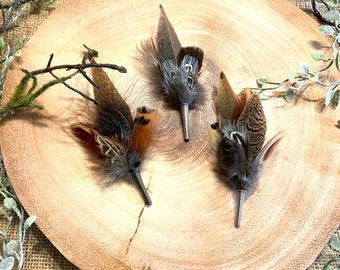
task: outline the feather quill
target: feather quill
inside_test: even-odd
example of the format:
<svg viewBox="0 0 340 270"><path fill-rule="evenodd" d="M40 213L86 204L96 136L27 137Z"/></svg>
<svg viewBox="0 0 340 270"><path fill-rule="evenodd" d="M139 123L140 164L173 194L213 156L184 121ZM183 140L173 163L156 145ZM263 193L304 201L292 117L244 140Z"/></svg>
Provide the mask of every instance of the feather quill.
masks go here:
<svg viewBox="0 0 340 270"><path fill-rule="evenodd" d="M254 92L248 88L242 90L240 94L236 95L223 72L221 72L218 86L216 91L214 91L214 99L217 122L211 126L209 133L211 142L213 147L216 151L217 161L217 169L223 175L223 179L233 190L237 191L238 197L238 211L236 223L236 227L240 227L241 223L243 205L246 195L251 193L254 189L257 181L259 179L263 161L267 158L283 137L282 131L276 135L263 146L265 139L266 127L266 120L258 92Z"/></svg>
<svg viewBox="0 0 340 270"><path fill-rule="evenodd" d="M156 37L142 41L141 47L137 59L143 64L139 69L140 73L146 77L157 92L162 92L165 99L172 106L180 109L181 113L184 137L185 142L189 140L188 116L189 110L199 104L203 104L203 93L202 88L198 81L198 77L200 73L204 56L203 51L197 47L182 47L177 35L161 4L160 7L160 14L157 33Z"/></svg>
<svg viewBox="0 0 340 270"><path fill-rule="evenodd" d="M90 155L96 167L104 176L109 181L100 181L103 183L110 184L122 178L126 178L134 183L140 192L147 206L153 204L143 183L140 173L140 166L143 159L150 144L156 123L157 110L153 110L142 107L137 109L137 113L135 118L133 118L129 107L109 78L106 72L100 68L92 68L92 81L100 87L98 89L94 87L94 97L100 103L89 108L84 108L86 121L82 122L74 123L71 127L72 132L79 140Z"/></svg>

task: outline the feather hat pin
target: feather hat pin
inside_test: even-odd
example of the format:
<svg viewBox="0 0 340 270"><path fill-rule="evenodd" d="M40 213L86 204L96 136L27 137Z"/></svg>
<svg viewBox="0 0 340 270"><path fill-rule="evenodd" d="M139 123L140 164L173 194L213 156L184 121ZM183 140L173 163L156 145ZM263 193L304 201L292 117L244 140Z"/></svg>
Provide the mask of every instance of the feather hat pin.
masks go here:
<svg viewBox="0 0 340 270"><path fill-rule="evenodd" d="M211 125L210 134L210 141L214 143L213 147L216 151L217 157L217 168L223 176L223 180L238 194L238 208L236 224L237 229L241 224L242 212L245 196L253 191L256 183L259 178L263 161L267 159L274 148L282 138L282 131L276 135L267 143L263 146L265 140L266 126L266 120L258 92L254 92L249 88L244 89L239 95L236 95L223 72L221 72L218 88L214 93L215 109L217 117L217 123Z"/></svg>
<svg viewBox="0 0 340 270"><path fill-rule="evenodd" d="M101 173L105 180L101 180L105 184L109 184L114 182L119 179L124 178L133 182L136 186L142 195L146 205L151 205L152 203L144 185L140 173L140 165L150 144L154 129L156 125L155 121L158 110L151 110L144 107L138 108L136 116L133 120L129 106L121 96L109 78L105 71L101 68L92 68L92 80L99 88L94 87L94 95L99 104L84 108L86 121L73 124L71 127L72 132L80 141L90 155L93 162L97 170ZM91 55L91 61L94 61Z"/></svg>
<svg viewBox="0 0 340 270"><path fill-rule="evenodd" d="M136 58L144 64L138 67L140 72L148 79L157 92L163 92L166 101L172 106L180 109L182 120L184 136L185 141L189 141L188 113L190 108L203 102L203 95L202 88L198 81L198 76L201 70L204 54L200 48L196 47L182 47L174 29L167 17L162 5L160 5L160 15L157 33L156 37L143 41L139 51L140 55Z"/></svg>

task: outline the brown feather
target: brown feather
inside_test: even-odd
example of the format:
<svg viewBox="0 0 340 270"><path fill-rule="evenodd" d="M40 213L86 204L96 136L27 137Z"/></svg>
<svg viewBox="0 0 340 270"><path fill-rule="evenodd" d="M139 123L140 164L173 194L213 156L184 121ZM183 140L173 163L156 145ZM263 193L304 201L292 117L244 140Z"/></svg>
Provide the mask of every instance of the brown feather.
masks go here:
<svg viewBox="0 0 340 270"><path fill-rule="evenodd" d="M261 103L260 97L258 92L253 92L251 96L247 100L245 107L244 107L240 116L237 121L237 125L242 126L246 128L249 144L248 152L250 156L256 157L260 151L262 147L265 140L265 136L267 127L266 124L266 120L263 109ZM247 94L246 92L245 97L246 99Z"/></svg>
<svg viewBox="0 0 340 270"><path fill-rule="evenodd" d="M134 121L128 105L119 93L107 74L102 68L92 68L92 80L98 87L94 87L94 95L99 104L87 106L88 102L84 104L83 112L86 124L80 123L73 124L71 127L73 134L77 137L91 157L92 165L96 173L100 174L99 182L105 186L123 178L134 183L140 192L146 204L151 205L151 200L144 185L140 175L140 168L142 160L150 143L155 126L154 118L157 113L151 110L147 110L143 107L138 112ZM96 62L92 58L91 62Z"/></svg>
<svg viewBox="0 0 340 270"><path fill-rule="evenodd" d="M157 32L155 39L151 38L145 41L142 41L141 48L138 49L139 54L136 58L142 65L136 67L143 77L147 79L152 90L159 98L164 99L172 108L181 109L184 138L185 142L189 140L188 119L188 110L194 108L198 105L203 104L204 100L204 96L203 89L198 80L199 73L201 69L204 55L202 50L196 47L188 47L182 48L179 39L161 4L160 7L160 14Z"/></svg>
<svg viewBox="0 0 340 270"><path fill-rule="evenodd" d="M156 120L158 112L157 110L148 110L143 107L138 109L136 114L134 127L131 135L130 146L131 151L137 152L141 160L144 156L151 142L156 126Z"/></svg>
<svg viewBox="0 0 340 270"><path fill-rule="evenodd" d="M177 35L172 25L168 19L163 7L160 4L160 10L161 10L158 27L157 36L157 45L159 60L162 64L165 60L173 60L175 63L178 55L181 49L181 45Z"/></svg>
<svg viewBox="0 0 340 270"><path fill-rule="evenodd" d="M267 160L272 154L275 149L278 145L281 140L283 139L285 132L286 131L282 131L278 133L263 147L265 148L268 144L269 146L264 155L263 160Z"/></svg>
<svg viewBox="0 0 340 270"><path fill-rule="evenodd" d="M201 70L203 62L204 57L204 53L203 50L198 47L192 46L188 46L190 47L184 47L182 48L177 56L177 62L179 65L182 61L185 55L189 55L193 57L198 60L198 68L196 72L197 73L199 74Z"/></svg>
<svg viewBox="0 0 340 270"><path fill-rule="evenodd" d="M123 114L128 116L131 115L130 109L129 107L116 88L105 71L101 68L92 68L92 78L95 83L99 86L99 89L94 88L94 95L96 100L101 104L105 104L109 100L116 105Z"/></svg>
<svg viewBox="0 0 340 270"><path fill-rule="evenodd" d="M216 165L217 172L221 174L221 178L231 188L239 194L237 220L235 224L237 228L240 226L243 205L246 195L252 193L260 176L263 161L268 158L283 136L281 132L274 136L268 143L263 146L266 130L266 120L258 91L254 92L249 88L245 88L237 96L233 91L225 75L221 72L219 84L217 89L214 94L214 100L216 109L218 123L212 124L209 133L209 138L216 153L217 162Z"/></svg>
<svg viewBox="0 0 340 270"><path fill-rule="evenodd" d="M80 123L76 123L71 125L71 129L72 133L79 141L86 150L91 156L91 158L103 160L105 157L102 153L98 147L96 142L94 133L91 127L88 125Z"/></svg>
<svg viewBox="0 0 340 270"><path fill-rule="evenodd" d="M160 68L160 64L158 58L155 42L152 37L142 41L141 46L137 49L139 54L134 57L137 61L136 68L137 70L143 77L148 79L149 83L153 85L155 89L159 92L162 87L162 76Z"/></svg>

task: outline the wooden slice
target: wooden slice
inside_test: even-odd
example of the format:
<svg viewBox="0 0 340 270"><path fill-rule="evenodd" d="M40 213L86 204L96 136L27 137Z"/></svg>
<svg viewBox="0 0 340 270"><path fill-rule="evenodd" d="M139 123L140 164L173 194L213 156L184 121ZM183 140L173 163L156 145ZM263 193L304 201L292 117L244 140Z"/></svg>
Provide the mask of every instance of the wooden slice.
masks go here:
<svg viewBox="0 0 340 270"><path fill-rule="evenodd" d="M214 153L208 144L208 126L215 121L211 97L213 86L218 84L219 73L223 70L233 88L238 92L244 87L256 87L256 78L264 76L274 81L279 81L298 71L300 61L305 62L312 71L320 66L310 58L312 40L321 40L323 46L329 45L331 40L323 40L316 30L318 24L287 1L162 1L163 6L178 35L183 46L200 46L205 52L202 79L207 97L204 107L189 112L191 139L187 144L182 139L181 119L178 111L168 110L164 104L153 97L146 84L137 73L133 58L141 41L156 32L159 14L159 5L152 0L138 1L69 1L50 16L25 46L21 60L8 75L3 100L7 101L23 74L18 68L33 70L45 67L51 52L55 55L52 65L80 63L83 51L82 43L99 51L98 62L107 62L125 66L129 73L108 72L121 93L130 94L126 102L134 107L146 105L160 109L159 125L152 146L144 163L142 175L153 202L152 207L144 208L142 200L135 188L121 181L108 188L101 188L90 168L90 163L84 151L71 135L68 128L81 97L62 86L55 86L38 99L45 109L41 112L25 110L17 113L2 123L0 134L1 150L10 179L18 196L28 213L37 216L37 225L58 249L72 262L82 269L221 269L305 269L316 257L340 221L339 162L340 138L336 123L339 118L339 111L326 110L320 113L316 103L304 101L289 105L281 99L267 99L262 101L268 124L267 141L283 128L288 132L265 165L256 192L245 201L242 225L238 230L234 226L236 203L233 193L220 182L213 170ZM80 76L68 83L84 91L91 91L91 86ZM323 89L315 88L312 92L321 98L325 94ZM39 85L52 79L47 75L39 78Z"/></svg>

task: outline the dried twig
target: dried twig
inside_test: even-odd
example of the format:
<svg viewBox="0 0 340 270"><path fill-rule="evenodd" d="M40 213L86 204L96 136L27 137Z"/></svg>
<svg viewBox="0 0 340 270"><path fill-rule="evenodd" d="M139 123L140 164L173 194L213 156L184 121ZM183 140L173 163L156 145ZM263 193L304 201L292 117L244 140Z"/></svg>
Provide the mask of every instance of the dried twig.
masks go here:
<svg viewBox="0 0 340 270"><path fill-rule="evenodd" d="M51 65L54 56L52 53L45 68L32 71L31 72L24 69L21 69L25 74L7 104L0 108L0 121L7 115L15 111L20 108L25 107L40 109L44 108L41 105L35 102L36 98L39 96L52 86L60 83L64 85L68 88L94 103L98 105L98 102L84 93L65 82L78 74L80 74L94 86L98 87L86 74L85 70L89 68L106 68L116 70L122 73L126 72L125 68L114 64L104 63L97 63L91 62L87 64L86 60L99 54L96 51L88 48L88 51L85 53L81 64L67 64L52 66ZM48 82L39 88L37 90L37 75L46 74L47 73L51 74L54 79ZM72 73L63 77L59 77L52 72L56 70L66 70L64 71L76 70ZM32 80L32 84L30 87L29 84Z"/></svg>

